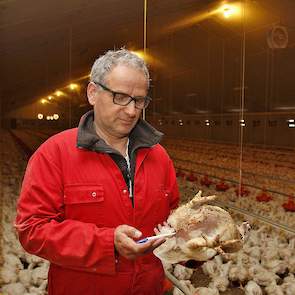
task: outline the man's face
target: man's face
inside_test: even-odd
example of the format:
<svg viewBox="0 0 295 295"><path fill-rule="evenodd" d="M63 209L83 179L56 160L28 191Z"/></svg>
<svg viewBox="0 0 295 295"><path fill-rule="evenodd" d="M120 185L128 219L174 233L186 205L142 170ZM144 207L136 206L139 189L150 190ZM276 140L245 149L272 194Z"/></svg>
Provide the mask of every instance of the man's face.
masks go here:
<svg viewBox="0 0 295 295"><path fill-rule="evenodd" d="M109 136L120 138L128 136L128 135L137 122L141 114L141 110L136 108L133 100L126 106L121 106L113 103L113 94L101 88L93 83L90 83L87 90L89 103L94 106L95 120L96 126L103 132ZM126 93L131 96L145 96L147 93L147 80L142 71L123 65L116 65L106 76L103 84L110 89L116 92Z"/></svg>

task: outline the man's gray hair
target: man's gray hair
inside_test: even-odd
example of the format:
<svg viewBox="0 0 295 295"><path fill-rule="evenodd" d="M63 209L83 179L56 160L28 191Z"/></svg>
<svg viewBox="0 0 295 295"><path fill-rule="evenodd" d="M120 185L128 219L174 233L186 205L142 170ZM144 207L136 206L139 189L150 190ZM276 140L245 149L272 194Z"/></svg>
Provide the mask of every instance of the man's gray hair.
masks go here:
<svg viewBox="0 0 295 295"><path fill-rule="evenodd" d="M126 49L121 49L119 50L111 50L107 51L104 55L100 56L94 63L91 70L90 77L90 82L99 82L104 83L105 76L116 66L120 64L126 65L141 71L143 72L147 80L147 85L149 89L149 72L145 61L134 53Z"/></svg>

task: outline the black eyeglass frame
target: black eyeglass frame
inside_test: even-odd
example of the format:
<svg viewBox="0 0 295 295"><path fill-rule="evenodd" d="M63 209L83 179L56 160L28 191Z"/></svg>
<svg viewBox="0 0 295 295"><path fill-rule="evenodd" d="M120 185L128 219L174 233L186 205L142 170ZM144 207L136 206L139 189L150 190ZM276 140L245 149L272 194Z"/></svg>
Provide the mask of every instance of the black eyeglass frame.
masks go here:
<svg viewBox="0 0 295 295"><path fill-rule="evenodd" d="M121 92L117 92L112 90L103 84L99 82L92 81L94 84L99 85L102 89L111 93L113 97L113 103L122 106L126 106L132 101L136 102L135 103L135 108L140 109L142 110L147 108L149 104L152 100L152 98L148 96L135 96L133 97L128 94ZM128 97L131 99L125 104L121 104L115 101L116 94L120 94ZM142 108L137 106L137 103L139 99L141 99L144 98L144 105Z"/></svg>

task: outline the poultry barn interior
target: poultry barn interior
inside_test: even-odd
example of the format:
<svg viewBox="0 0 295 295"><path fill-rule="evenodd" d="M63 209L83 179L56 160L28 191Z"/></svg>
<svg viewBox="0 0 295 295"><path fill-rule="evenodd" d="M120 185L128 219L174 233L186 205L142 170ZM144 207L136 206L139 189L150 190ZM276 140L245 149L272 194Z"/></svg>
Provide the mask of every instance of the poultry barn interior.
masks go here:
<svg viewBox="0 0 295 295"><path fill-rule="evenodd" d="M24 251L19 242L14 225L16 206L25 170L29 159L39 146L51 136L66 129L76 127L82 115L91 109L86 96L86 88L89 81L89 71L95 59L109 49L127 48L142 56L150 68L151 80L149 95L153 98L142 117L165 134L161 142L172 160L175 168L182 204L187 204L199 190L204 196L217 195L213 203L229 212L237 225L247 220L252 227L242 249L225 259L218 255L195 268L188 268L178 264L164 264L168 285L165 295L219 295L295 295L295 38L295 0L243 0L239 1L195 0L120 0L86 1L52 0L36 1L4 0L0 2L1 116L1 184L0 215L2 224L0 231L0 295L47 295L47 275L49 262Z"/></svg>

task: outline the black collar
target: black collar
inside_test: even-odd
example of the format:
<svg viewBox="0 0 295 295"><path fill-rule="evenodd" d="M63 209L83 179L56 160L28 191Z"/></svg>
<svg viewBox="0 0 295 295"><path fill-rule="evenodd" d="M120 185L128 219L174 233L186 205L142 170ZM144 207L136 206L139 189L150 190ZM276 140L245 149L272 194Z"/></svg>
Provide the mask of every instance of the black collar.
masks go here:
<svg viewBox="0 0 295 295"><path fill-rule="evenodd" d="M108 145L105 141L98 136L95 130L94 125L94 114L93 109L82 116L78 127L77 148L84 148L89 150L102 152L107 153L113 153L117 154L120 153ZM140 119L130 133L129 138L129 152L132 153L139 148L147 147L151 147L160 142L163 134L157 130L144 120Z"/></svg>

